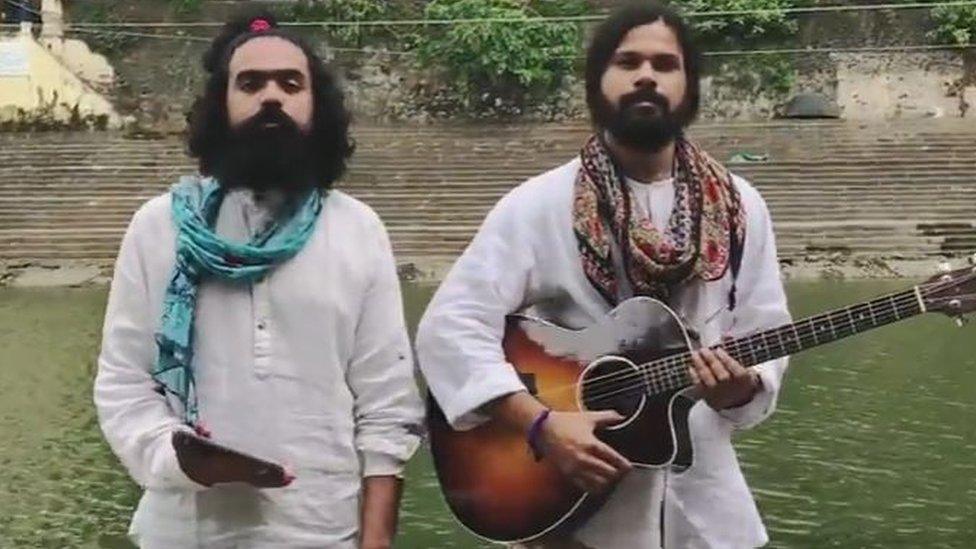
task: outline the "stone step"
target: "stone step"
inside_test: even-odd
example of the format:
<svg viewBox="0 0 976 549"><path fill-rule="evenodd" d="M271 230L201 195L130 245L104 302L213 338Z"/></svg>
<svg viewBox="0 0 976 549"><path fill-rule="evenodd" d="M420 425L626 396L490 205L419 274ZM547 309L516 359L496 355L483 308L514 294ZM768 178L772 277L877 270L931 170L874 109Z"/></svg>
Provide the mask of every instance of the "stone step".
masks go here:
<svg viewBox="0 0 976 549"><path fill-rule="evenodd" d="M443 159L431 154L424 160L399 156L372 158L364 155L356 158L350 165L352 172L397 173L467 171L486 170L491 172L516 170L538 172L558 166L570 160L576 154L570 153L543 157L532 155L519 157L474 155L452 156ZM909 156L902 154L871 154L862 159L848 158L832 159L800 158L772 158L764 162L726 163L730 169L777 170L809 169L814 170L847 169L865 169L874 167L916 169L972 168L976 163L973 157L976 152L975 146L956 155L945 153L921 153ZM19 155L7 158L0 154L0 173L29 169L34 173L72 173L78 171L130 171L134 173L175 172L188 173L195 169L195 163L179 154L163 162L157 155L144 158L121 159L117 157L107 158L86 154L75 159L39 155L35 160ZM435 166L425 160L436 159Z"/></svg>
<svg viewBox="0 0 976 549"><path fill-rule="evenodd" d="M841 205L869 208L882 204L898 207L902 205L938 208L940 204L971 205L976 209L976 189L934 189L930 192L893 190L890 194L879 191L838 191L834 192L816 191L789 193L762 192L767 204L778 207L820 208ZM59 211L70 212L95 209L106 212L129 213L153 197L158 196L157 192L142 192L123 196L115 195L96 195L54 196L46 198L18 195L5 197L0 193L0 212ZM487 209L494 205L505 193L495 192L433 196L401 194L395 195L356 193L351 194L377 210L393 206L408 209L434 210L439 209ZM934 193L937 198L932 203Z"/></svg>
<svg viewBox="0 0 976 549"><path fill-rule="evenodd" d="M839 190L866 191L887 189L900 190L918 189L923 192L957 189L976 189L976 176L961 173L950 175L893 174L877 177L831 177L751 178L751 183L765 193L776 192L778 188L786 192L828 190L835 193ZM27 179L7 184L0 184L0 198L15 198L27 196L47 197L70 196L116 196L124 198L136 192L152 192L159 195L170 186L153 180L142 180L125 177L112 178L102 177L99 183L90 185L76 178L36 180ZM352 193L399 194L433 193L437 195L451 195L472 192L476 193L505 192L520 184L522 180L449 177L430 177L421 179L389 179L370 182L360 180L341 182L339 189Z"/></svg>
<svg viewBox="0 0 976 549"><path fill-rule="evenodd" d="M949 231L933 232L920 230L916 228L898 228L832 227L825 227L815 231L791 228L788 223L776 227L780 243L815 241L849 242L860 243L883 239L914 238L930 241L942 241L948 238L963 239L976 238L976 227ZM97 243L120 240L126 226L88 226L83 229L73 228L69 225L56 226L21 228L0 227L0 242L29 242L40 241L60 243L67 242L86 242ZM394 241L408 238L423 239L433 241L444 241L467 242L477 230L473 224L463 227L444 225L427 225L423 227L404 225L389 225Z"/></svg>
<svg viewBox="0 0 976 549"><path fill-rule="evenodd" d="M914 222L933 221L965 221L976 219L976 208L970 200L944 202L932 205L897 202L880 202L862 206L839 203L831 204L829 208L817 204L787 203L769 205L774 221L781 222L798 218L829 219L849 219L864 220L876 218L883 219L898 217ZM480 222L490 209L490 204L466 206L442 207L435 205L423 207L393 204L374 205L374 210L388 223L397 219L412 219L424 223L431 223L440 220L450 223L460 218L471 219ZM103 211L96 207L77 208L74 212L67 210L35 210L0 212L0 223L13 220L45 219L69 222L73 220L96 222L104 219L119 223L128 221L135 209ZM863 212L863 217L849 215Z"/></svg>
<svg viewBox="0 0 976 549"><path fill-rule="evenodd" d="M697 125L691 134L720 160L740 151L768 154L770 162L732 164L731 169L754 182L766 199L775 220L781 256L796 259L811 254L934 256L976 249L976 133L969 122L941 120L928 122L900 122L871 126L839 122ZM355 127L359 150L340 188L372 205L386 221L398 257L455 257L468 243L493 203L512 187L575 156L590 130L583 124L524 126L482 124L472 127ZM185 156L182 140L134 141L103 134L66 135L56 134L29 137L0 136L0 259L8 262L30 260L53 262L75 259L110 263L132 211L167 188L180 174L192 172L195 162Z"/></svg>
<svg viewBox="0 0 976 549"><path fill-rule="evenodd" d="M737 152L765 153L775 160L789 157L804 159L835 156L856 157L870 152L890 155L923 153L929 155L948 155L976 149L969 136L952 140L934 139L922 144L911 141L902 143L865 140L846 141L840 140L815 141L802 147L783 145L782 141L792 138L774 136L765 141L761 136L756 140L701 140L701 144L717 158L723 158ZM480 158L495 155L501 158L523 159L530 152L530 157L568 155L575 156L583 143L582 135L580 139L562 140L519 138L507 144L495 136L481 140L453 140L449 138L437 140L402 139L397 142L373 146L362 140L358 141L356 158L388 158L419 153L436 156L455 154ZM139 144L109 143L97 141L98 137L93 135L94 143L83 145L24 146L15 142L0 146L0 158L75 158L85 160L92 157L108 161L122 158L155 160L160 157L182 159L182 162L193 163L186 154L186 148L180 141L154 146ZM801 137L800 141L810 141Z"/></svg>
<svg viewBox="0 0 976 549"><path fill-rule="evenodd" d="M774 223L778 227L786 223L815 219L823 221L844 221L852 219L865 223L875 220L885 221L897 216L915 223L938 222L964 222L976 219L976 212L971 204L957 203L931 207L913 207L877 205L869 209L857 207L837 207L826 211L800 205L775 206L770 208ZM126 226L132 216L132 212L103 213L93 209L74 213L64 212L0 212L0 227L59 226L83 227L88 226ZM378 214L388 226L421 223L432 226L451 226L459 222L479 225L490 209L486 206L465 209L451 208L400 208L393 205L386 208L375 208Z"/></svg>
<svg viewBox="0 0 976 549"><path fill-rule="evenodd" d="M933 196L934 193L967 196L976 191L976 181L950 180L942 177L927 181L918 180L901 182L869 183L848 181L844 184L829 183L797 185L762 182L753 182L766 199L795 198L801 199L812 197L828 199L839 194L869 198L891 195L896 198L919 196ZM381 186L365 185L352 185L341 187L342 191L367 201L384 199L432 201L495 200L516 186L507 182L483 182L468 184L457 182L422 185L418 184ZM149 196L156 196L166 192L166 187L153 185L101 185L87 188L77 183L71 185L50 186L22 184L0 186L0 198L19 203L87 199L106 201L130 201Z"/></svg>
<svg viewBox="0 0 976 549"><path fill-rule="evenodd" d="M807 257L812 254L832 254L839 253L851 257L871 257L886 256L913 257L926 256L937 257L952 253L966 254L972 252L976 241L959 244L953 243L945 243L941 245L923 245L882 243L877 245L841 246L820 247L816 246L793 246L779 247L779 258L784 260ZM9 263L20 263L44 260L66 261L73 260L85 260L111 262L117 256L117 246L109 246L98 248L87 246L54 249L48 246L34 248L20 245L14 250L6 250L0 245L0 260ZM407 257L419 257L452 259L458 256L464 249L464 245L442 245L435 248L394 244L394 253L400 262Z"/></svg>
<svg viewBox="0 0 976 549"><path fill-rule="evenodd" d="M830 211L838 208L868 211L947 211L951 209L961 209L976 214L976 198L973 193L943 193L944 197L930 203L931 197L921 194L889 197L854 193L839 193L834 196L823 196L813 195L790 197L767 197L766 203L773 211ZM85 212L121 216L129 215L154 195L145 195L131 198L106 200L93 197L53 198L47 201L39 201L35 199L20 199L0 200L0 215L63 214L68 217ZM484 213L492 207L498 197L489 196L481 200L475 198L439 199L383 197L359 197L380 213L396 210L424 215L436 215L441 212Z"/></svg>
<svg viewBox="0 0 976 549"><path fill-rule="evenodd" d="M537 131L494 131L477 134L453 131L449 128L440 128L431 133L392 128L382 133L351 133L359 151L366 152L380 152L406 149L413 150L445 147L476 151L537 149L550 150L559 147L573 147L578 150L589 137L589 132L552 132L550 128L539 126ZM949 146L972 146L971 129L957 133L900 133L887 136L869 132L847 134L837 133L760 131L749 133L691 133L691 138L701 144L721 148L771 146L780 150L813 152L831 146L848 149L862 147L910 148L924 150L933 150ZM139 153L146 151L186 151L186 143L180 136L159 140L135 140L120 138L113 134L94 133L81 136L67 136L61 141L46 141L35 136L7 134L0 141L2 151L23 151L53 154L61 152L70 154L85 150Z"/></svg>

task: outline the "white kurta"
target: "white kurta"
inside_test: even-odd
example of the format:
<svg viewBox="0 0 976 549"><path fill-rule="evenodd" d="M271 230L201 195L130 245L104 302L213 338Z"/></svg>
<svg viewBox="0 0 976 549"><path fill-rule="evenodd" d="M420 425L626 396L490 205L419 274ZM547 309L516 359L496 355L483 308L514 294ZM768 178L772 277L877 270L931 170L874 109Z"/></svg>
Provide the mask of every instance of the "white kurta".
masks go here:
<svg viewBox="0 0 976 549"><path fill-rule="evenodd" d="M470 428L486 420L481 408L488 402L525 388L506 360L501 347L505 315L522 310L569 328L583 329L609 312L609 307L583 274L572 223L574 182L579 168L578 158L560 167L526 182L509 193L494 208L467 249L458 260L435 295L418 329L417 346L419 365L448 419L457 429ZM783 359L758 366L764 387L747 406L716 413L702 401L694 406L690 419L695 455L694 466L679 475L657 470L636 470L624 479L606 506L576 533L578 541L595 548L646 549L660 546L661 503L665 502L665 547L755 547L767 542L764 528L740 470L730 441L733 430L757 424L772 412L787 362ZM743 262L737 285L738 304L733 313L727 309L732 276L713 282L693 281L677 290L670 304L709 346L725 335L739 336L784 323L790 319L780 277L770 216L761 196L745 180L735 178L748 217ZM670 180L650 185L632 184L639 203L651 211L652 219L661 227L670 215L674 194Z"/></svg>
<svg viewBox="0 0 976 549"><path fill-rule="evenodd" d="M94 395L101 426L112 449L145 492L131 524L131 534L142 547L181 548L355 547L359 526L359 504L362 476L397 475L418 446L422 412L402 310L399 283L388 237L380 220L367 206L335 190L325 200L316 230L302 251L255 285L206 280L200 286L195 328L195 368L201 416L216 442L290 466L298 478L285 489L261 490L238 484L205 488L190 481L180 470L169 436L182 423L149 375L157 353L153 335L159 322L164 294L174 266L176 233L171 219L169 194L151 200L136 213L121 245L108 304ZM217 234L234 241L245 242L267 222L268 215L247 190L228 193L217 221Z"/></svg>

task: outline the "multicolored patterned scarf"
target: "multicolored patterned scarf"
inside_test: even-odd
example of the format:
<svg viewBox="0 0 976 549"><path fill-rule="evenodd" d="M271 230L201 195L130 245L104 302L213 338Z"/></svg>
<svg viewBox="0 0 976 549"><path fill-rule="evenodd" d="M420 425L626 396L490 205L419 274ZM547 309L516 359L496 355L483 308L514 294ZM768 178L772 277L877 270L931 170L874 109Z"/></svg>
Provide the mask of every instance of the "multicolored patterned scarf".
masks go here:
<svg viewBox="0 0 976 549"><path fill-rule="evenodd" d="M649 218L633 206L634 197L615 164L602 137L592 136L581 151L582 165L575 183L574 228L584 271L590 282L610 305L618 304L620 287L613 256L614 243L620 251L625 272L635 295L667 299L671 286L693 276L708 281L722 279L730 265L737 270L735 255L739 253L744 242L744 213L739 194L733 183L730 172L696 145L683 137L676 140L674 171L675 200L670 220L664 232L656 229Z"/></svg>
<svg viewBox="0 0 976 549"><path fill-rule="evenodd" d="M322 193L313 191L290 217L274 223L255 236L250 243L241 245L225 241L216 234L214 227L225 193L216 180L185 177L172 188L172 217L178 232L175 268L164 297L162 317L156 339L159 353L152 376L168 394L175 396L182 403L185 422L192 425L199 419L193 366L193 344L194 320L199 283L204 276L243 282L253 282L266 276L272 269L296 255L304 246L313 232L322 208Z"/></svg>

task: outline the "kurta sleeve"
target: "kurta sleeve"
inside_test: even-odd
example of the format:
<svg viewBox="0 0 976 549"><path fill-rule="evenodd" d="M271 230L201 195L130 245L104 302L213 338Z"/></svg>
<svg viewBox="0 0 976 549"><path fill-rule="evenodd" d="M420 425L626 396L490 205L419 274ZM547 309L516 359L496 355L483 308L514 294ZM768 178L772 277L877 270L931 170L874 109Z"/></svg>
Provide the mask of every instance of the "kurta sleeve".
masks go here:
<svg viewBox="0 0 976 549"><path fill-rule="evenodd" d="M730 335L735 338L741 337L789 323L791 319L781 277L772 222L767 206L757 191L746 185L743 195L748 217L747 232L742 265L737 283L738 293L737 305L733 313L733 322ZM720 414L731 422L739 429L747 429L759 424L772 414L775 409L782 380L788 364L788 358L784 357L755 366L762 382L762 387L750 402L740 407L721 410Z"/></svg>
<svg viewBox="0 0 976 549"><path fill-rule="evenodd" d="M451 425L458 429L471 429L489 418L478 410L493 399L526 389L514 368L506 361L502 347L506 316L522 307L533 261L531 247L521 227L526 221L518 209L524 202L516 189L501 200L489 214L473 240L457 261L439 288L427 309L419 326L416 342L419 364L431 391Z"/></svg>
<svg viewBox="0 0 976 549"><path fill-rule="evenodd" d="M355 333L355 345L347 376L347 380L355 400L356 447L361 457L364 477L377 476L399 476L407 462L419 445L422 431L423 407L414 374L413 360L404 318L399 281L389 239L381 222L377 218L372 233L373 277L366 292Z"/></svg>
<svg viewBox="0 0 976 549"><path fill-rule="evenodd" d="M152 232L144 222L146 211L145 206L134 217L124 236L117 259L105 317L101 350L98 360L98 370L94 385L94 399L101 428L110 446L136 482L145 488L205 489L186 476L180 468L172 442L172 433L177 429L185 428L180 419L171 409L150 373L156 357L156 346L154 338L155 319L151 318L151 310L144 259L151 245Z"/></svg>

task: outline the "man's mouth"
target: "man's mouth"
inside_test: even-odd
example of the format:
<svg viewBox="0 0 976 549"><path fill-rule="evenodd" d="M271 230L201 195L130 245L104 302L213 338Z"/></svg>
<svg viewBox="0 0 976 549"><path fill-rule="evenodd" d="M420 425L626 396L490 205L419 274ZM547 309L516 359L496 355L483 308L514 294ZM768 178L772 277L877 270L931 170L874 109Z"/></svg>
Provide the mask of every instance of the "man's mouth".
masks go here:
<svg viewBox="0 0 976 549"><path fill-rule="evenodd" d="M630 107L634 109L644 110L648 110L656 112L661 110L658 104L651 101L638 101L640 102L632 103Z"/></svg>

